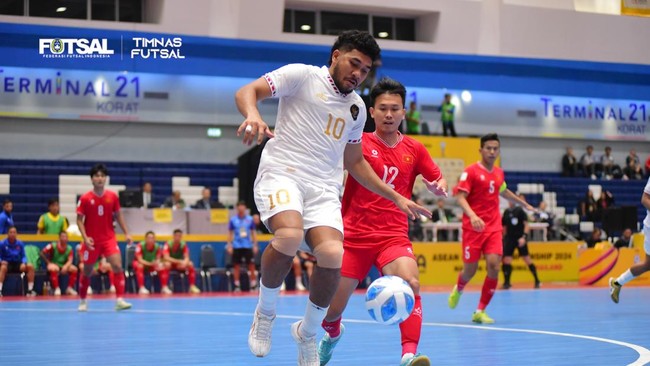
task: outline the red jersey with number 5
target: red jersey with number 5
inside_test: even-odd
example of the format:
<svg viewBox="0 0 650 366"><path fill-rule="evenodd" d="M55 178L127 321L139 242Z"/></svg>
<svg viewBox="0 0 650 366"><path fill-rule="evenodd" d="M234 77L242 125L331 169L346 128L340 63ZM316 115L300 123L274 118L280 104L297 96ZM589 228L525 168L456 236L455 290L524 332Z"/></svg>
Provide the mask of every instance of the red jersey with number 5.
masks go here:
<svg viewBox="0 0 650 366"><path fill-rule="evenodd" d="M380 178L402 196L411 199L415 178L420 174L429 181L435 181L442 177L439 167L435 163L424 146L416 140L400 134L400 140L393 146L389 146L373 133L364 133L362 139L363 154L365 159ZM393 202L367 190L349 174L345 187L342 203L342 211L344 224L345 238L361 239L366 238L375 238L385 236L408 236L408 223L407 216Z"/></svg>
<svg viewBox="0 0 650 366"><path fill-rule="evenodd" d="M78 203L77 214L85 216L84 224L87 236L94 239L95 244L115 241L115 234L113 224L114 214L120 210L119 198L115 192L108 190L104 190L102 197L98 196L92 190L82 195Z"/></svg>
<svg viewBox="0 0 650 366"><path fill-rule="evenodd" d="M462 174L457 185L454 190L454 195L457 195L459 191L467 192L467 201L472 209L485 223L485 227L484 232L489 232L502 231L499 197L501 188L505 181L503 170L495 165L490 171L478 162L467 167ZM469 217L464 214L462 220L462 226L463 230L473 230Z"/></svg>

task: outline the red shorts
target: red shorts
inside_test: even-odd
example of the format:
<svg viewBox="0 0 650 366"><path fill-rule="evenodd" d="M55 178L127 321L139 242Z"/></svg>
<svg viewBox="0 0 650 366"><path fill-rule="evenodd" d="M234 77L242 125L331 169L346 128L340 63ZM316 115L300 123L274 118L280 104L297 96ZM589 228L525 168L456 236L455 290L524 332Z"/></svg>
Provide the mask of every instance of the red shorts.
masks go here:
<svg viewBox="0 0 650 366"><path fill-rule="evenodd" d="M481 259L481 254L493 254L502 255L503 251L502 236L502 231L482 232L478 232L471 230L464 230L462 234L462 257L464 263L474 263Z"/></svg>
<svg viewBox="0 0 650 366"><path fill-rule="evenodd" d="M82 245L81 253L84 264L93 265L102 256L107 258L112 255L121 253L116 240L111 241L99 243L96 242L94 245L94 250L89 250L88 245Z"/></svg>
<svg viewBox="0 0 650 366"><path fill-rule="evenodd" d="M386 265L398 258L403 257L408 257L416 259L413 253L412 245L408 238L404 237L395 237L393 238L385 238L374 241L375 245L369 245L366 239L362 242L357 242L347 239L344 240L344 251L341 275L345 277L352 278L362 281L367 275L373 263L380 271Z"/></svg>

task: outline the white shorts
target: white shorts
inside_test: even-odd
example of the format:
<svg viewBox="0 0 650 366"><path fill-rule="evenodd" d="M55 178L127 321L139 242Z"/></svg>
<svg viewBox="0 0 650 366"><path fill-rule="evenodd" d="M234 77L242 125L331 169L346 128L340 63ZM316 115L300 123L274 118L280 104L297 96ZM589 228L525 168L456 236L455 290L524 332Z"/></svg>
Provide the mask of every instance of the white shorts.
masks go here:
<svg viewBox="0 0 650 366"><path fill-rule="evenodd" d="M650 226L647 226L645 224L642 231L644 235L644 248L646 255L649 255L650 257Z"/></svg>
<svg viewBox="0 0 650 366"><path fill-rule="evenodd" d="M261 220L268 227L268 220L278 213L290 210L298 211L303 216L303 225L304 231L319 226L331 227L343 233L343 229L341 209L341 203L339 199L339 190L335 187L329 187L319 183L308 181L303 178L266 171L257 177L254 188L255 202L260 213Z"/></svg>

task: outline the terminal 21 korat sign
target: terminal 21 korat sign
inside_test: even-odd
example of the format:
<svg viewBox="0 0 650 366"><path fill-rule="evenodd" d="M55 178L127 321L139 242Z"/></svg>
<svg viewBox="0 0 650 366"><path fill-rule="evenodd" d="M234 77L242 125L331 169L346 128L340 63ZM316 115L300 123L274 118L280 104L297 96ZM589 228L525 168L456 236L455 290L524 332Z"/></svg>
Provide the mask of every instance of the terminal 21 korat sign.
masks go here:
<svg viewBox="0 0 650 366"><path fill-rule="evenodd" d="M456 130L462 134L476 135L493 131L503 135L587 139L610 139L649 140L650 100L621 100L579 97L470 91L471 98L461 98L462 90L454 90L411 88L409 97L417 99L418 104L422 110L422 118L429 123L430 130L435 132L440 130L440 115L437 108L440 104L445 93L452 93L452 102L456 105L455 122Z"/></svg>
<svg viewBox="0 0 650 366"><path fill-rule="evenodd" d="M234 94L237 89L251 80L239 78L160 74L125 72L110 72L62 69L45 69L0 67L0 116L78 120L135 121L164 123L239 124L241 117L234 104ZM273 119L277 110L277 103L263 103L262 111L266 118Z"/></svg>

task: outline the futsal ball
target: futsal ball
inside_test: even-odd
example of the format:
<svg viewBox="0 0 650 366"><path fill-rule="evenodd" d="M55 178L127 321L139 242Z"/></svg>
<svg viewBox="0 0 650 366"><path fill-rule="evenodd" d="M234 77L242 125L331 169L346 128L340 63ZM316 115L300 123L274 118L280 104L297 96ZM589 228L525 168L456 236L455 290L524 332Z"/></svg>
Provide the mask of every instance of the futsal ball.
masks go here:
<svg viewBox="0 0 650 366"><path fill-rule="evenodd" d="M372 318L380 324L389 325L400 323L408 318L413 310L415 299L413 291L407 282L398 276L387 275L379 278L372 282L367 290L365 303L367 310Z"/></svg>

